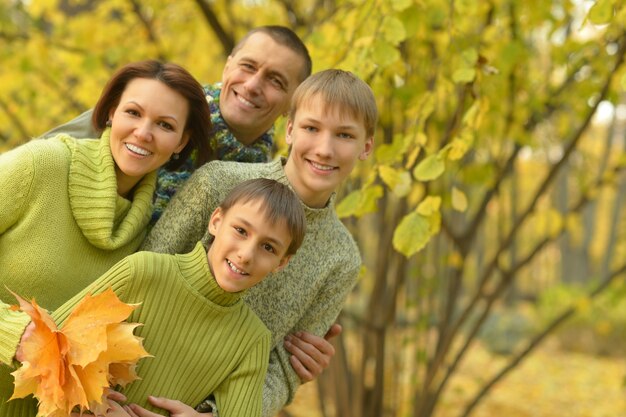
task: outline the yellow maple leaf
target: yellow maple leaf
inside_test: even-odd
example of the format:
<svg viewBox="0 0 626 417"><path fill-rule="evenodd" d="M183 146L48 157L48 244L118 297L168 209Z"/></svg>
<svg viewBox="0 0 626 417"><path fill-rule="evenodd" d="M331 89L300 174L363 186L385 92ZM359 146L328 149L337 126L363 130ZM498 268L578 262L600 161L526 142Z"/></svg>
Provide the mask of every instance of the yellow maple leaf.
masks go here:
<svg viewBox="0 0 626 417"><path fill-rule="evenodd" d="M53 417L68 415L75 408L103 414L108 407L106 395L110 385L127 384L138 378L134 370L138 360L149 355L142 346L142 339L132 333L139 324L123 322L137 306L120 302L112 289L95 296L88 295L78 304L60 329L56 325L47 312L39 307L34 301L30 304L16 295L22 311L29 314L35 325L34 331L22 342L23 364L14 374L15 388L12 398L20 398L33 394L39 401L38 416Z"/></svg>

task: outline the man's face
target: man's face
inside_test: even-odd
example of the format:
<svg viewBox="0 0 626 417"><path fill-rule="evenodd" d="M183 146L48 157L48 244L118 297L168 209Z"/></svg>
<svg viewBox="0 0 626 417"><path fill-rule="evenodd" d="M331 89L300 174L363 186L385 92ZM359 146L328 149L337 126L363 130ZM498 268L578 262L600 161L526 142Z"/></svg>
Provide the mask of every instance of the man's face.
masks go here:
<svg viewBox="0 0 626 417"><path fill-rule="evenodd" d="M292 147L285 168L285 172L289 181L301 200L310 207L324 207L331 195L351 173L357 161L367 159L373 148L373 138L367 136L363 120L354 117L338 108L331 108L318 96L314 96L297 109L294 119L288 122L286 142Z"/></svg>
<svg viewBox="0 0 626 417"><path fill-rule="evenodd" d="M303 59L290 49L277 43L269 36L263 33L253 33L237 52L228 58L222 77L223 86L220 97L220 110L224 119L236 138L244 144L250 144L268 130L280 115L286 113L289 107L291 97L300 80L299 76L303 70Z"/></svg>

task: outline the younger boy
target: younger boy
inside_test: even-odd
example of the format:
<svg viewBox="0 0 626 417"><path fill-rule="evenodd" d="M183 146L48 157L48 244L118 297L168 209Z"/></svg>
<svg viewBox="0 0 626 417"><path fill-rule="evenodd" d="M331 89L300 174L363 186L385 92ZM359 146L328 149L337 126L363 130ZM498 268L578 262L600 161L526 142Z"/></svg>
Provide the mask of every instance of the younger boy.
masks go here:
<svg viewBox="0 0 626 417"><path fill-rule="evenodd" d="M359 251L354 241L335 213L335 192L350 173L358 160L365 160L373 150L373 138L377 117L376 101L369 86L351 73L340 70L325 70L309 76L294 92L288 121L286 141L290 146L289 157L265 164L253 164L213 161L198 169L174 198L147 238L143 249L167 253L183 253L191 249L196 241L203 238L209 219L207 213L238 183L253 178L271 178L290 185L305 206L307 233L301 248L285 268L269 277L246 293L245 300L272 332L272 349L263 395L263 417L274 416L284 405L292 400L300 381L292 366L302 365L292 355L300 347L298 338L291 335L309 332L321 338L335 321L349 293L355 284L361 264ZM311 361L326 354L309 345L304 350L311 353ZM217 412L224 417L218 403Z"/></svg>
<svg viewBox="0 0 626 417"><path fill-rule="evenodd" d="M144 341L145 349L155 357L141 360L137 372L142 379L131 384L123 391L128 400L145 407L149 394L172 398L186 404L198 404L210 394L214 395L223 417L258 416L261 411L261 392L268 362L270 346L270 333L263 323L240 299L244 291L260 282L269 273L283 268L302 243L306 222L300 201L287 186L268 179L254 179L237 185L211 214L208 229L211 242L207 252L199 242L189 254L171 255L142 252L126 257L91 285L52 314L58 324L62 322L77 303L88 293L97 294L111 287L125 303L142 303L130 316L129 321L143 323L136 332Z"/></svg>

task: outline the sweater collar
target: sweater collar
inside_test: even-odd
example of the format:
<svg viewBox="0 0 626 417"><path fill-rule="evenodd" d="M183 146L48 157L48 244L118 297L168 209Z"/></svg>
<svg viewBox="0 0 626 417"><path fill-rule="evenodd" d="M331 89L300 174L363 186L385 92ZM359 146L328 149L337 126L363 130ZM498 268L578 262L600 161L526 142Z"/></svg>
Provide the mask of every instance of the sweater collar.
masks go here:
<svg viewBox="0 0 626 417"><path fill-rule="evenodd" d="M233 293L224 291L218 284L210 270L207 257L207 251L202 243L198 242L193 250L189 254L175 255L178 257L180 270L186 280L193 288L210 301L218 305L225 307L231 306L238 303L245 291Z"/></svg>
<svg viewBox="0 0 626 417"><path fill-rule="evenodd" d="M112 250L122 247L134 239L142 239L152 210L152 198L155 188L156 172L149 173L138 183L134 190L132 202L118 195L114 161L110 149L110 127L104 131L100 140L75 139L65 135L62 139L70 150L71 157L68 184L68 190L71 209L77 224L85 237L91 244L100 249Z"/></svg>

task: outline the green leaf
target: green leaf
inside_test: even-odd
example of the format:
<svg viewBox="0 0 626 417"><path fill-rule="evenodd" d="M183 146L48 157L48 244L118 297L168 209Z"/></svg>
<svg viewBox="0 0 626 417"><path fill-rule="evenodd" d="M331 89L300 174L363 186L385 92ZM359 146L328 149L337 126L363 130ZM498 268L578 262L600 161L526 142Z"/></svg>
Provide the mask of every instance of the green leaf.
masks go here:
<svg viewBox="0 0 626 417"><path fill-rule="evenodd" d="M476 70L473 68L460 68L453 73L452 78L454 82L459 83L467 83L472 82L475 78L476 74Z"/></svg>
<svg viewBox="0 0 626 417"><path fill-rule="evenodd" d="M396 45L406 39L406 32L403 24L398 18L387 16L383 21L382 28L382 32L386 40L393 45Z"/></svg>
<svg viewBox="0 0 626 417"><path fill-rule="evenodd" d="M614 13L614 0L597 0L595 4L591 7L588 13L587 17L592 23L597 25L608 24L612 20Z"/></svg>
<svg viewBox="0 0 626 417"><path fill-rule="evenodd" d="M400 58L400 54L398 50L392 45L388 42L380 40L376 40L372 48L371 55L372 53L372 58L379 66L383 68L387 67L396 61Z"/></svg>
<svg viewBox="0 0 626 417"><path fill-rule="evenodd" d="M422 216L416 212L411 212L403 218L395 229L392 243L395 249L407 257L409 257L420 250L423 249L430 239L430 223L427 217Z"/></svg>
<svg viewBox="0 0 626 417"><path fill-rule="evenodd" d="M403 11L412 5L413 1L411 0L391 0L391 5L393 9L393 10L398 11L398 12Z"/></svg>
<svg viewBox="0 0 626 417"><path fill-rule="evenodd" d="M460 212L466 212L468 205L468 201L466 195L462 191L455 187L453 187L452 192L452 208Z"/></svg>
<svg viewBox="0 0 626 417"><path fill-rule="evenodd" d="M428 181L433 180L437 178L442 175L445 169L445 164L441 158L437 155L430 155L420 162L416 167L413 172L413 176L419 181Z"/></svg>
<svg viewBox="0 0 626 417"><path fill-rule="evenodd" d="M343 218L348 217L354 214L358 207L360 199L361 190L356 190L350 193L339 202L336 207L336 212L338 217Z"/></svg>
<svg viewBox="0 0 626 417"><path fill-rule="evenodd" d="M337 206L336 209L337 215L341 218L352 216L360 217L365 214L377 211L377 201L384 193L383 188L379 185L375 185L373 186L365 187L364 189L356 190L347 195Z"/></svg>
<svg viewBox="0 0 626 417"><path fill-rule="evenodd" d="M401 198L409 194L411 187L411 179L410 174L406 171L398 170L382 164L379 168L379 173L382 180L391 190L395 195Z"/></svg>
<svg viewBox="0 0 626 417"><path fill-rule="evenodd" d="M416 210L417 213L423 216L429 217L434 215L434 214L439 212L441 205L441 197L437 196L427 196L419 205Z"/></svg>

